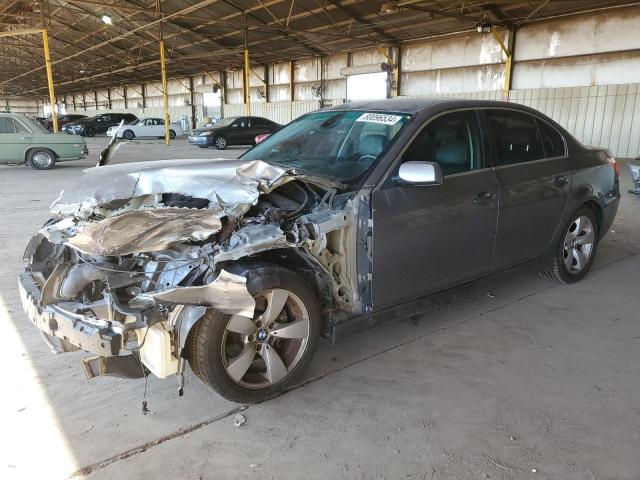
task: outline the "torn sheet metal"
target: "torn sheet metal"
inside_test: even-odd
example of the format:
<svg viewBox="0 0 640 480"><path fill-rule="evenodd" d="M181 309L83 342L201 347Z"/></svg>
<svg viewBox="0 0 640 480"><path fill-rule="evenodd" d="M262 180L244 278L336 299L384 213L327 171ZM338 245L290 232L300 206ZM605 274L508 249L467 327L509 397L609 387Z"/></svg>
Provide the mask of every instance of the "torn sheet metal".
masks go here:
<svg viewBox="0 0 640 480"><path fill-rule="evenodd" d="M245 277L228 272L223 269L214 281L202 286L178 287L158 292L150 292L142 294L135 298L135 301L146 302L150 298L158 303L198 305L211 307L223 313L234 315L240 315L252 318L255 310L255 301L247 289Z"/></svg>
<svg viewBox="0 0 640 480"><path fill-rule="evenodd" d="M127 211L102 220L79 225L74 236L66 240L68 244L86 254L105 256L110 255L125 255L138 252L153 252L166 250L177 244L195 241L203 241L220 230L222 225L219 217L208 209L163 208L161 209Z"/></svg>
<svg viewBox="0 0 640 480"><path fill-rule="evenodd" d="M257 201L260 193L266 192L287 181L287 170L258 160L254 161L193 159L139 162L88 169L78 183L69 189L62 191L51 207L51 214L68 216L73 215L80 218L90 215L97 206L104 206L117 201L127 201L132 198L153 194L176 193L209 200L209 208L221 215L240 216Z"/></svg>
<svg viewBox="0 0 640 480"><path fill-rule="evenodd" d="M242 228L233 234L229 240L228 246L223 247L215 256L214 261L216 263L224 261L235 260L260 252L277 248L293 246L287 240L283 231L278 225L272 224L251 224Z"/></svg>

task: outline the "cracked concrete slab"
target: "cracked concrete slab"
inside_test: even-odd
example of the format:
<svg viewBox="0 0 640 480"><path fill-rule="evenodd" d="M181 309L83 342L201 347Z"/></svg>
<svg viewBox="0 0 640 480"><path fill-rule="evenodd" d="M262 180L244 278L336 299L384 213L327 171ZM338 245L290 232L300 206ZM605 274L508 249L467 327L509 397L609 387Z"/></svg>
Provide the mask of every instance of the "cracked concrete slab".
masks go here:
<svg viewBox="0 0 640 480"><path fill-rule="evenodd" d="M640 325L637 321L638 272L640 265L640 201L625 194L618 218L599 250L595 271L577 285L561 286L539 278L529 269L510 272L437 297L424 315L385 325L334 345L322 344L304 383L283 396L242 411L248 421L236 428L232 419L242 406L226 402L208 391L188 372L184 398L177 398L175 382L149 379L147 398L152 415L140 414L144 382L113 379L85 380L79 364L82 353L52 356L20 309L16 286L20 255L30 235L45 221L49 201L95 160L65 163L50 172L36 172L24 167L0 167L0 213L3 219L0 244L5 260L0 281L0 320L7 328L0 360L9 367L5 380L8 392L0 417L7 430L0 453L0 477L12 478L85 478L96 479L153 477L158 478L488 478L639 479L640 413L636 403L640 392L640 365L637 360ZM185 157L185 152L206 158L219 156L220 152L190 148L177 142L169 149L158 142L150 142L135 150L136 159ZM104 139L89 139L93 153ZM623 191L631 187L626 166ZM239 151L222 152L228 159Z"/></svg>

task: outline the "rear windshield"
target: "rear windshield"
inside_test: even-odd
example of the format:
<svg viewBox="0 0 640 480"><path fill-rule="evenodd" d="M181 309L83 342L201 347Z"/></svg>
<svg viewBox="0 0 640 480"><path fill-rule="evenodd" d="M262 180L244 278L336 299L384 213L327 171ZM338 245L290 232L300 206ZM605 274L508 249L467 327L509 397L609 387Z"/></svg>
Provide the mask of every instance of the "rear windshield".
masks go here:
<svg viewBox="0 0 640 480"><path fill-rule="evenodd" d="M380 155L394 139L409 119L411 115L397 113L356 111L325 111L306 115L294 121L247 152L242 158L248 160L261 160L292 168L333 177L343 182L349 182L358 178L371 169Z"/></svg>

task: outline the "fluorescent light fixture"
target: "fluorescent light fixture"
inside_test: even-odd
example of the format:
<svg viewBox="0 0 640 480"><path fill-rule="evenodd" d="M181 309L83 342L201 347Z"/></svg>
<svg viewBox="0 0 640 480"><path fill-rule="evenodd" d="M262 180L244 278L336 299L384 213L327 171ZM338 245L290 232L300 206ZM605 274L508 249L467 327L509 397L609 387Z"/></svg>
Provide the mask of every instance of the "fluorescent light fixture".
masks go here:
<svg viewBox="0 0 640 480"><path fill-rule="evenodd" d="M112 25L113 22L111 16L107 14L103 14L101 18L101 20L104 24L108 25Z"/></svg>
<svg viewBox="0 0 640 480"><path fill-rule="evenodd" d="M392 13L398 11L398 4L397 0L395 1L386 1L382 4L380 12L383 13Z"/></svg>
<svg viewBox="0 0 640 480"><path fill-rule="evenodd" d="M491 23L483 20L483 21L478 23L476 26L478 33L491 33L492 27Z"/></svg>

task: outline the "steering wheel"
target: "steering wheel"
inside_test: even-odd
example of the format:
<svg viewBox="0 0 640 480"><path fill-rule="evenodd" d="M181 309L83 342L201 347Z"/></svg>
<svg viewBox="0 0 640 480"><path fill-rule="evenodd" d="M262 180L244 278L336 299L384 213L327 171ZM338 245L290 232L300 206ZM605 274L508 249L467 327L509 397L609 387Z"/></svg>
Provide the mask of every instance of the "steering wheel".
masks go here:
<svg viewBox="0 0 640 480"><path fill-rule="evenodd" d="M358 159L358 163L363 163L367 160L365 159L371 159L371 161L375 161L377 157L376 155L368 154L362 156Z"/></svg>

